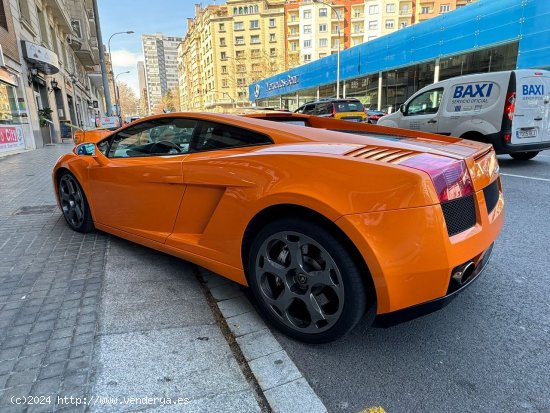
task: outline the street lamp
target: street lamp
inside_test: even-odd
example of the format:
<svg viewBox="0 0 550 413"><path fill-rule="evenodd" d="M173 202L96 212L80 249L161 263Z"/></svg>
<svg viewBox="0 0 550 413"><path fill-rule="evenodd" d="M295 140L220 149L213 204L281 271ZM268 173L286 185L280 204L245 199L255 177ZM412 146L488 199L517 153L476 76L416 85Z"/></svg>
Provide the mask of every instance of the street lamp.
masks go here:
<svg viewBox="0 0 550 413"><path fill-rule="evenodd" d="M108 50L111 66L111 71L113 79L113 91L115 94L115 100L117 100L116 97L117 96L116 87L115 77L114 70L113 61L111 53L110 44L112 38L117 35L124 34L133 34L136 32L129 30L131 31L116 32L111 35L108 40Z"/></svg>
<svg viewBox="0 0 550 413"><path fill-rule="evenodd" d="M340 93L340 60L341 38L341 22L340 15L336 9L332 5L321 0L313 0L314 3L322 4L327 6L336 14L338 21L338 49L337 53L336 84L336 97L338 100Z"/></svg>
<svg viewBox="0 0 550 413"><path fill-rule="evenodd" d="M120 76L122 75L131 73L130 71L126 71L119 74L114 79L115 85L115 89L114 91L116 100L117 110L117 115L120 117L121 114L120 103L118 88L116 85L116 79Z"/></svg>

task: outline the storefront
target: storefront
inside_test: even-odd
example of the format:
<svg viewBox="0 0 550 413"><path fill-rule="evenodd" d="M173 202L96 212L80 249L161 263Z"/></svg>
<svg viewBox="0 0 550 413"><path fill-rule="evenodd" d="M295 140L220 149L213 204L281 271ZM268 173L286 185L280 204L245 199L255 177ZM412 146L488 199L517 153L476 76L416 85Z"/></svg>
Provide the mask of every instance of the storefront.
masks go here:
<svg viewBox="0 0 550 413"><path fill-rule="evenodd" d="M550 14L550 2L546 0L527 0L520 2L516 0L481 0L451 12L342 51L340 58L340 97L357 97L369 108L392 111L419 89L437 81L460 75L526 68L550 68L550 28L545 17ZM280 107L293 110L305 102L320 98L336 96L337 56L329 56L249 85L249 97L258 106Z"/></svg>
<svg viewBox="0 0 550 413"><path fill-rule="evenodd" d="M15 152L31 148L32 146L28 139L30 135L30 128L26 103L21 92L18 76L5 69L0 66L0 155L10 152Z"/></svg>

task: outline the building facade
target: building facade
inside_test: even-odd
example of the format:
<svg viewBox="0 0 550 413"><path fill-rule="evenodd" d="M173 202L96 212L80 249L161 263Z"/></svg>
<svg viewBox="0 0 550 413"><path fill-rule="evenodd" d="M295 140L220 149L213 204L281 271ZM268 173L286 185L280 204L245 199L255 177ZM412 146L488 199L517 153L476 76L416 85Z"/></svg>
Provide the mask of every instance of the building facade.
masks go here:
<svg viewBox="0 0 550 413"><path fill-rule="evenodd" d="M137 64L138 77L139 93L139 112L142 116L148 113L147 100L148 102L147 93L147 88L145 70L144 61L138 61Z"/></svg>
<svg viewBox="0 0 550 413"><path fill-rule="evenodd" d="M339 0L316 2L309 0L288 0L285 5L285 29L287 42L286 59L286 68L292 68L338 52L339 48L346 49L377 38L447 12L451 11L477 0Z"/></svg>
<svg viewBox="0 0 550 413"><path fill-rule="evenodd" d="M7 26L11 39L6 43L9 60L9 69L15 77L17 85L12 84L12 91L8 92L13 119L18 118L23 132L24 148L18 149L31 149L59 141L60 137L70 137L72 128L95 128L96 121L103 113L103 97L93 10L91 0L4 0L3 4L5 15L10 16L12 24ZM13 36L16 40L17 56L13 45Z"/></svg>
<svg viewBox="0 0 550 413"><path fill-rule="evenodd" d="M145 62L145 76L147 88L147 105L148 113L159 111L162 99L166 95L169 90L177 93L178 89L178 47L183 38L174 36L168 36L158 33L154 35L142 35L142 43Z"/></svg>
<svg viewBox="0 0 550 413"><path fill-rule="evenodd" d="M180 101L183 110L196 110L229 111L237 107L248 104L248 84L269 75L285 69L284 0L258 1L228 0L225 5L212 5L205 8L197 5L194 18L188 20L188 30L179 51Z"/></svg>
<svg viewBox="0 0 550 413"><path fill-rule="evenodd" d="M341 88L344 97L357 97L368 107L386 110L393 110L419 89L440 80L467 74L526 68L550 69L550 29L547 23L550 13L550 3L546 0L525 0L521 2L514 0L480 0L472 4L359 45L343 51L341 55ZM332 55L249 85L251 100L258 105L279 106L293 110L305 102L324 97L334 97L336 93L336 56Z"/></svg>

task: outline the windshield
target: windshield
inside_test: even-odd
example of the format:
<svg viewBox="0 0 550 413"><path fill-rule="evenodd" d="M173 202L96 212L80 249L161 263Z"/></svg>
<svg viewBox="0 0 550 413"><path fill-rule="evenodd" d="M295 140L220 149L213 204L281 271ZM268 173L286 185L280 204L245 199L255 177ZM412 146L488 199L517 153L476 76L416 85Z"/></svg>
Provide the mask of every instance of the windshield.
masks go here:
<svg viewBox="0 0 550 413"><path fill-rule="evenodd" d="M350 102L335 102L334 105L336 109L336 112L360 112L364 111L362 103L358 102L352 102L354 101Z"/></svg>

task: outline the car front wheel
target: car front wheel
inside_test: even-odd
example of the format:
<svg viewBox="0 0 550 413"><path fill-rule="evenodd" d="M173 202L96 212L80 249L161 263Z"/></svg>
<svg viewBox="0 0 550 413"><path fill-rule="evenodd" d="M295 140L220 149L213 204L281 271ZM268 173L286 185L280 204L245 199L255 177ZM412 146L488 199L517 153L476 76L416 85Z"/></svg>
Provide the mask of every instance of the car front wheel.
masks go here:
<svg viewBox="0 0 550 413"><path fill-rule="evenodd" d="M58 195L63 215L68 225L75 231L84 233L91 232L94 228L93 222L88 202L82 188L74 176L71 173L67 172L61 175L58 180Z"/></svg>
<svg viewBox="0 0 550 413"><path fill-rule="evenodd" d="M253 240L248 268L249 283L261 313L277 328L286 334L301 341L312 343L330 342L341 337L353 328L365 313L367 306L367 293L360 268L348 250L339 239L323 226L310 221L294 219L278 219L265 226Z"/></svg>

